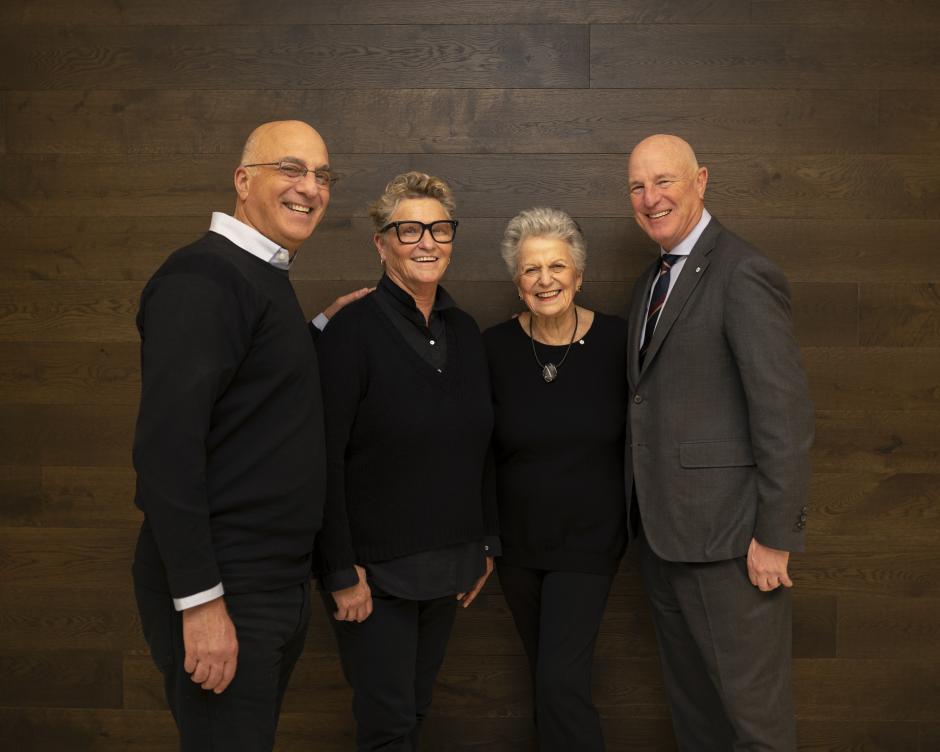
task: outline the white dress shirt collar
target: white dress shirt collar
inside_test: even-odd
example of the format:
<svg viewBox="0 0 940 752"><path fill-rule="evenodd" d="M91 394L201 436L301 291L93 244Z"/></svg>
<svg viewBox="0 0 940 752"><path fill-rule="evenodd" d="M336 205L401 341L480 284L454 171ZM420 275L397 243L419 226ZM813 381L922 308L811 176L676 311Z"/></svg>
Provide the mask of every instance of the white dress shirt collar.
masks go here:
<svg viewBox="0 0 940 752"><path fill-rule="evenodd" d="M221 235L247 252L279 269L290 270L291 257L289 251L268 238L250 226L231 216L221 212L213 212L209 230Z"/></svg>
<svg viewBox="0 0 940 752"><path fill-rule="evenodd" d="M690 253L711 219L711 216L707 209L703 209L702 215L699 221L689 234L673 249L668 253L674 255L688 256ZM661 248L661 255L664 255L668 252Z"/></svg>

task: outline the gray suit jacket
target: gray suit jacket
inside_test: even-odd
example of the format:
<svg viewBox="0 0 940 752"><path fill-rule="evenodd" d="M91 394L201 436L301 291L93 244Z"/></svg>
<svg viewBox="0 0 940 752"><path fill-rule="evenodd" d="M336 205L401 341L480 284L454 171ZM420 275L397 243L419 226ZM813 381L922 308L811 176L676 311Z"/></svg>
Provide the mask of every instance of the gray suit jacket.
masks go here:
<svg viewBox="0 0 940 752"><path fill-rule="evenodd" d="M641 370L637 350L651 287L659 266L658 259L635 285L629 321L628 381L631 392L627 428L626 482L634 486L645 534L653 550L664 560L691 562L717 561L745 555L752 537L772 548L803 551L810 450L814 433L812 407L798 349L793 338L789 287L783 274L772 262L712 218L687 260L661 314Z"/></svg>

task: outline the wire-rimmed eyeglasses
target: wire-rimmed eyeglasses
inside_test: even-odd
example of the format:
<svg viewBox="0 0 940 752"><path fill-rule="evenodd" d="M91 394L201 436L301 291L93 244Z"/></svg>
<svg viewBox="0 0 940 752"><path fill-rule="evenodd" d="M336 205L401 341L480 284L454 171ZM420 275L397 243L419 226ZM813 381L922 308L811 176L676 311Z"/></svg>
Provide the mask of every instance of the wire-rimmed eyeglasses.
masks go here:
<svg viewBox="0 0 940 752"><path fill-rule="evenodd" d="M458 220L439 220L426 224L422 222L406 220L390 222L380 229L378 233L383 233L394 227L399 241L404 244L416 244L421 241L426 230L430 232L433 239L440 243L448 243L453 241L458 224Z"/></svg>
<svg viewBox="0 0 940 752"><path fill-rule="evenodd" d="M323 168L307 168L297 163L284 161L279 162L259 163L247 164L241 166L245 168L265 166L272 167L276 169L285 177L292 181L297 181L305 177L309 173L313 173L316 184L320 187L328 189L338 180L338 176L334 175L329 169Z"/></svg>

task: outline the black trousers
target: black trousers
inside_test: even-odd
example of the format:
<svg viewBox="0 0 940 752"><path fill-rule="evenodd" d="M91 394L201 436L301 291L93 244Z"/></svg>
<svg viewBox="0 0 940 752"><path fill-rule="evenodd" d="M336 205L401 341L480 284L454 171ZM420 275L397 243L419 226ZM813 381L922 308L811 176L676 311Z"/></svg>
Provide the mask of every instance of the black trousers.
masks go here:
<svg viewBox="0 0 940 752"><path fill-rule="evenodd" d="M538 570L498 563L499 579L529 661L532 677L539 752L597 752L605 749L599 715L593 703L591 689L594 648L613 577L608 575Z"/></svg>
<svg viewBox="0 0 940 752"><path fill-rule="evenodd" d="M344 674L353 691L353 713L356 724L356 749L361 752L380 750L384 752L418 752L421 726L430 706L434 683L443 661L456 614L457 602L453 595L426 601L418 601L398 598L373 589L373 613L362 623L334 620L335 602L328 592L320 592L335 633Z"/></svg>
<svg viewBox="0 0 940 752"><path fill-rule="evenodd" d="M302 651L310 617L309 582L274 591L224 595L226 606L235 627L239 645L235 677L223 693L218 695L195 684L183 668L184 655L181 612L174 611L171 596L138 586L135 590L143 629L154 661L163 675L166 697L179 731L181 752L206 752L222 750L237 752L263 752L273 749L280 707L291 673Z"/></svg>
<svg viewBox="0 0 940 752"><path fill-rule="evenodd" d="M796 749L794 713L791 686L791 599L789 591L783 587L765 594L749 583L745 557L710 563L680 563L666 561L656 556L641 533L639 540L642 578L651 605L673 725L680 749L684 752L727 752L731 751L792 752Z"/></svg>

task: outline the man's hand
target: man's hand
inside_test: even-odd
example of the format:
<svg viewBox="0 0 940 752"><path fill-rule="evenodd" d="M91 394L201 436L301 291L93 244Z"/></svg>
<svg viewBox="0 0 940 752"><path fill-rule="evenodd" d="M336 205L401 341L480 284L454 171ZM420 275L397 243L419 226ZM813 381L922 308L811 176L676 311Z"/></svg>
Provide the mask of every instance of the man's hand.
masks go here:
<svg viewBox="0 0 940 752"><path fill-rule="evenodd" d="M782 585L790 589L793 584L787 572L789 552L764 546L752 537L747 556L748 573L751 584L765 592L771 591Z"/></svg>
<svg viewBox="0 0 940 752"><path fill-rule="evenodd" d="M206 603L184 610L182 616L183 639L185 652L184 668L193 681L206 690L211 690L218 694L224 691L235 676L237 663L238 645L235 627L228 614L223 598L219 597Z"/></svg>
<svg viewBox="0 0 940 752"><path fill-rule="evenodd" d="M374 287L364 287L339 297L322 312L329 320L341 309L345 306L363 297L374 290Z"/></svg>
<svg viewBox="0 0 940 752"><path fill-rule="evenodd" d="M476 582L472 590L466 593L457 593L457 600L461 601L464 608L469 607L481 590L494 568L494 561L493 557L487 556L485 559L485 572Z"/></svg>
<svg viewBox="0 0 940 752"><path fill-rule="evenodd" d="M359 577L358 584L332 593L337 609L334 615L335 620L361 622L370 616L373 610L372 603L371 591L366 581L366 573L363 567L355 564L355 569Z"/></svg>

